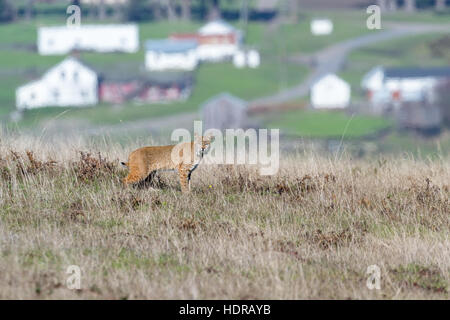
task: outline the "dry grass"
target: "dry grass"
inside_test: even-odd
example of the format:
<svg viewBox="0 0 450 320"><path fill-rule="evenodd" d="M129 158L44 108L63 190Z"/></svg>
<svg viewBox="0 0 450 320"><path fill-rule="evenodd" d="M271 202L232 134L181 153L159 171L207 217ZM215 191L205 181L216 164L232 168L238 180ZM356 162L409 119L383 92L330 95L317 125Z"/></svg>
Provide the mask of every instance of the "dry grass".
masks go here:
<svg viewBox="0 0 450 320"><path fill-rule="evenodd" d="M446 159L431 161L389 159L368 161L333 160L312 156L292 156L282 159L280 172L275 176L261 178L254 167L202 166L193 175L193 193L186 195L181 193L174 173L160 174L156 185L123 189L119 180L127 173L117 164L131 151L109 143L94 146L78 143L49 145L27 138L12 139L4 138L0 143L0 298L27 298L36 299L71 298L230 299L301 299L305 298L372 299L448 298L450 267L450 162ZM375 263L381 268L381 291L366 288L366 268ZM68 265L79 265L82 271L81 290L69 290L66 285Z"/></svg>

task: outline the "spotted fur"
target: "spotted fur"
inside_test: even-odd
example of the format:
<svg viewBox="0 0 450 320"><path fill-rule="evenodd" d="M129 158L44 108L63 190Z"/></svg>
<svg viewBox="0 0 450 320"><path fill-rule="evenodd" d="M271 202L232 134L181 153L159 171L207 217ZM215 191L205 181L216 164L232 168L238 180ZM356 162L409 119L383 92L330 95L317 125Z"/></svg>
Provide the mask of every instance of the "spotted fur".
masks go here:
<svg viewBox="0 0 450 320"><path fill-rule="evenodd" d="M145 179L149 176L153 177L156 172L160 170L174 170L178 171L182 191L186 192L190 190L190 182L192 173L198 166L203 157L208 150L211 142L211 137L196 137L193 141L177 145L161 146L150 146L140 148L130 153L127 163L121 163L129 168L129 172L123 181L125 186L139 182ZM172 157L178 152L178 157Z"/></svg>

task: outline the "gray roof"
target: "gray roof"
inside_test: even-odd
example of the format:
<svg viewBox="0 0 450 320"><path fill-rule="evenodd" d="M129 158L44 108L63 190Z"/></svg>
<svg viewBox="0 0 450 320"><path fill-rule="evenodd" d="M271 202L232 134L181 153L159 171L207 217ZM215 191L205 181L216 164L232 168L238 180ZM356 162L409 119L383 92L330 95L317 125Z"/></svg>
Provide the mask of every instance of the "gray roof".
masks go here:
<svg viewBox="0 0 450 320"><path fill-rule="evenodd" d="M386 78L410 78L433 77L450 77L450 65L445 67L429 67L425 68L415 67L409 67L389 68L385 68L384 72Z"/></svg>
<svg viewBox="0 0 450 320"><path fill-rule="evenodd" d="M222 93L210 99L204 103L201 109L204 130L213 128L221 130L242 128L246 126L247 118L247 102L228 93Z"/></svg>
<svg viewBox="0 0 450 320"><path fill-rule="evenodd" d="M126 74L122 73L104 72L100 73L99 80L103 82L115 82L119 83L124 82L137 81L145 83L160 84L162 85L167 84L179 84L177 85L192 84L193 82L193 72L188 72L166 71L168 72L140 73Z"/></svg>
<svg viewBox="0 0 450 320"><path fill-rule="evenodd" d="M146 41L145 46L147 51L153 51L169 53L184 52L193 49L197 48L197 42L194 40L186 40L162 39L160 40L150 40Z"/></svg>
<svg viewBox="0 0 450 320"><path fill-rule="evenodd" d="M206 101L202 106L202 109L211 105L216 106L216 105L225 106L235 106L240 107L244 109L246 109L248 105L247 102L237 97L230 94L231 93L224 92L213 97Z"/></svg>

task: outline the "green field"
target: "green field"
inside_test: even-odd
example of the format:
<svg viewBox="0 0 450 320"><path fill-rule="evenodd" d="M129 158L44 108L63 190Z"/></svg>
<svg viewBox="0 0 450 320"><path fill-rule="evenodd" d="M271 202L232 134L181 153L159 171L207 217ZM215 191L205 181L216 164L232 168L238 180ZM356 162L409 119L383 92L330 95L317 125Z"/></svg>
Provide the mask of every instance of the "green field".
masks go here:
<svg viewBox="0 0 450 320"><path fill-rule="evenodd" d="M72 109L59 117L80 119L95 124L111 124L161 116L176 113L197 110L201 104L212 96L225 91L249 100L274 93L301 82L310 71L304 65L286 62L286 58L293 55L308 55L335 43L371 32L365 26L366 12L361 11L302 12L297 24L284 23L272 26L259 22L250 22L245 44L259 49L262 55L262 66L258 69L236 69L229 63L202 65L196 72L196 84L192 95L185 103L138 105L131 102L117 108L104 104L95 107L82 109ZM12 24L0 25L0 120L7 121L8 114L15 109L15 87L36 78L51 66L63 60L63 56L40 56L31 48L36 42L37 26L65 23L65 14L59 19L54 16L50 18L39 17L30 22L20 21ZM426 42L436 36L428 36L421 39L405 39L362 49L351 54L347 64L341 75L352 84L354 96L358 96L358 89L361 76L376 64L398 65L421 61L427 63L443 64L442 58L433 59L427 51ZM119 72L126 70L132 73L142 70L144 63L144 51L140 50L137 54L109 54L81 53L80 58L89 65L99 70L109 70ZM173 32L193 32L201 26L202 22L171 22L163 21L139 23L141 44L148 38L163 38ZM60 115L66 108L44 108L27 112L18 127L29 127ZM331 36L315 37L310 34L309 26L310 20L315 17L327 17L333 19L335 28ZM433 22L446 21L442 16L429 13L423 13L416 15L397 14L386 16L387 21L415 21L417 15L423 18L416 21ZM235 22L235 27L240 27L240 22ZM337 118L337 128L342 126ZM85 19L84 23L93 22ZM308 134L317 135L313 131ZM336 134L342 133L337 129Z"/></svg>
<svg viewBox="0 0 450 320"><path fill-rule="evenodd" d="M262 66L255 70L248 69L240 70L235 69L229 64L203 65L196 71L196 84L192 96L184 103L167 104L137 105L128 103L118 110L111 112L108 105L102 105L92 108L68 111L64 116L85 119L94 123L114 123L163 115L183 111L193 111L213 95L226 91L245 99L252 99L271 94L290 86L300 83L309 72L305 66L286 62L285 58L296 53L313 52L336 42L359 35L368 31L358 27L364 17L357 13L327 13L326 15L336 20L336 27L333 36L313 37L309 30L309 22L311 18L324 15L312 12L302 14L298 24L284 24L277 26L270 31L267 24L253 22L249 24L246 44L260 50L262 55ZM0 114L3 118L14 109L15 87L37 77L51 66L65 58L61 56L41 57L35 51L20 50L0 50L0 83L6 90L0 94L2 106ZM128 69L134 72L143 67L145 51L141 50L135 54L109 54L81 53L80 58L89 65L100 70ZM58 24L62 22L53 18L39 18L32 22L20 22L0 26L2 45L32 45L36 43L36 26ZM178 22L172 23L164 22L139 23L141 43L150 38L163 38L173 32L187 32L194 31L202 25L198 22ZM28 112L21 125L28 126L57 115L65 110L60 108L47 108ZM2 74L14 72L18 75L12 85L9 77ZM236 27L240 27L239 22L235 22Z"/></svg>
<svg viewBox="0 0 450 320"><path fill-rule="evenodd" d="M349 115L340 111L323 111L301 110L297 110L284 113L267 122L271 128L281 128L284 134L299 136L307 138L353 138L372 135L391 126L390 122L380 117L356 115Z"/></svg>
<svg viewBox="0 0 450 320"><path fill-rule="evenodd" d="M430 43L445 36L445 34L428 34L426 35L412 36L400 39L387 41L374 45L362 48L351 53L348 57L344 69L338 74L344 79L351 84L353 91L353 98L362 99L361 93L358 89L364 75L375 66L380 65L389 67L416 66L428 67L431 66L443 66L450 65L450 61L447 56L435 56L429 46Z"/></svg>

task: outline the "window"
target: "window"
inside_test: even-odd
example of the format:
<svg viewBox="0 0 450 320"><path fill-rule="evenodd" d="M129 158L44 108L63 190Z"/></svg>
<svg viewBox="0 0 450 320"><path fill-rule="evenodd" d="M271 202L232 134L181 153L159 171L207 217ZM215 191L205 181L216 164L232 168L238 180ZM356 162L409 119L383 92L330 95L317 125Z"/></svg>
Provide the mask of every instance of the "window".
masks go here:
<svg viewBox="0 0 450 320"><path fill-rule="evenodd" d="M31 100L35 100L36 96L34 92L30 94L30 98Z"/></svg>
<svg viewBox="0 0 450 320"><path fill-rule="evenodd" d="M65 72L63 69L60 73L60 76L63 81L65 78Z"/></svg>
<svg viewBox="0 0 450 320"><path fill-rule="evenodd" d="M52 93L55 100L56 100L58 99L60 94L59 95L59 91L58 89L54 89Z"/></svg>
<svg viewBox="0 0 450 320"><path fill-rule="evenodd" d="M74 71L73 76L73 78L74 82L78 82L79 76L79 75L78 71Z"/></svg>

